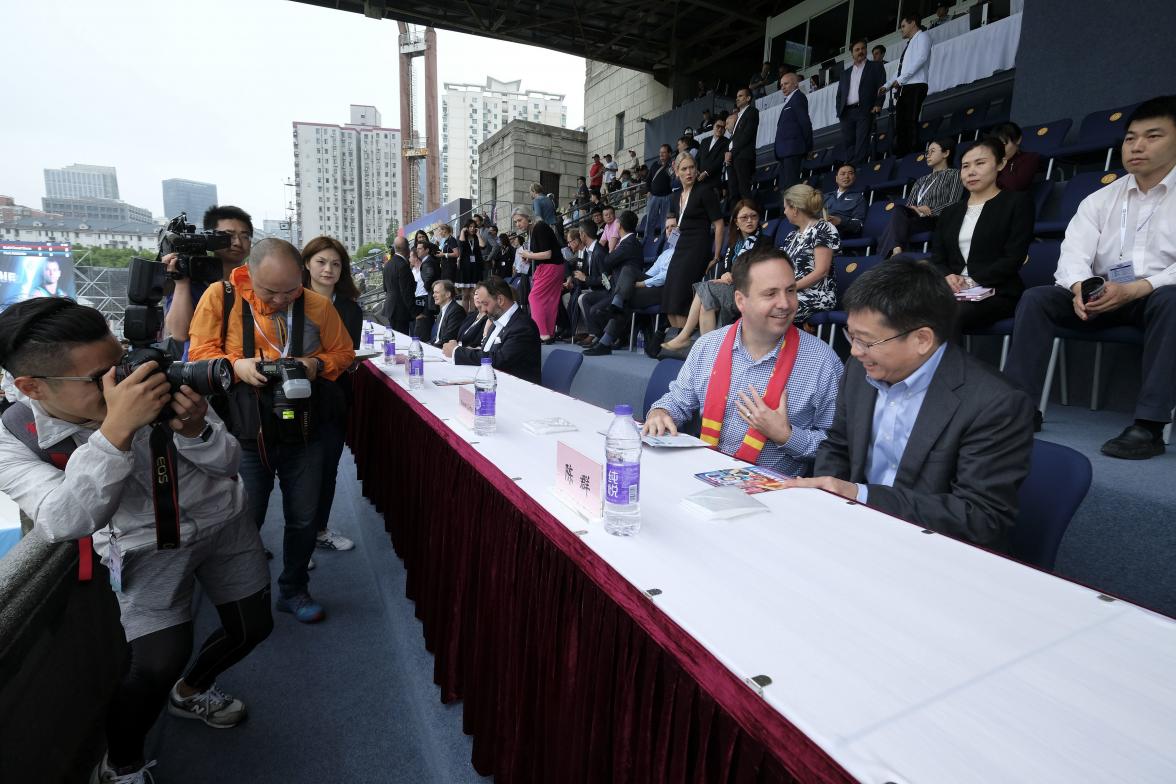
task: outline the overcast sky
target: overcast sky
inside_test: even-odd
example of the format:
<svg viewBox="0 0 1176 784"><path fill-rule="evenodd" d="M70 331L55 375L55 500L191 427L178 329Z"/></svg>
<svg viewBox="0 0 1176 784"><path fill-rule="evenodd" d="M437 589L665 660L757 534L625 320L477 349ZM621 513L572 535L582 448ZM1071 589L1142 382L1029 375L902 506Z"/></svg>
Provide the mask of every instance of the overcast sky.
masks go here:
<svg viewBox="0 0 1176 784"><path fill-rule="evenodd" d="M161 181L173 177L216 183L220 202L243 206L256 220L285 218L284 182L293 176L291 121L347 123L350 103L376 105L386 126L400 127L396 23L286 0L127 0L0 2L4 33L4 109L0 127L0 194L15 196L17 203L39 207L44 191L43 169L78 163L116 166L121 199L163 216ZM566 94L570 128L583 123L584 59L539 49L438 30L439 81L484 83L486 76L522 81L522 88Z"/></svg>

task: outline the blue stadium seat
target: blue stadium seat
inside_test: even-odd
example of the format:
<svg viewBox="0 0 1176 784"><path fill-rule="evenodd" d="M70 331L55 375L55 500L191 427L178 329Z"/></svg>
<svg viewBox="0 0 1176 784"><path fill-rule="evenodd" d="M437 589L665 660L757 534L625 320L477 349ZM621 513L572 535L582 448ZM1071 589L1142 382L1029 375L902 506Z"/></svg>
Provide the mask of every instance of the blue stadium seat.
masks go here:
<svg viewBox="0 0 1176 784"><path fill-rule="evenodd" d="M894 170L895 158L885 158L880 160L863 164L858 167L857 177L854 188L869 194L869 203L873 203L874 190L876 185L891 179Z"/></svg>
<svg viewBox="0 0 1176 784"><path fill-rule="evenodd" d="M925 145L939 136L940 130L944 123L944 117L942 115L933 117L926 118L918 125L918 137L921 145Z"/></svg>
<svg viewBox="0 0 1176 784"><path fill-rule="evenodd" d="M880 255L860 257L838 256L834 258L833 269L839 306L850 285L864 272L883 262ZM847 318L846 311L834 310L816 315L808 322L818 326L818 336L823 326L829 326L828 343L833 348L836 338L837 328L845 326Z"/></svg>
<svg viewBox="0 0 1176 784"><path fill-rule="evenodd" d="M1073 516L1088 492L1092 481L1092 467L1089 459L1074 449L1047 441L1034 440L1029 473L1019 490L1019 508L1017 521L1011 532L1011 554L1014 558L1047 571L1052 571L1060 544Z"/></svg>
<svg viewBox="0 0 1176 784"><path fill-rule="evenodd" d="M1114 149L1120 145L1126 131L1127 119L1138 104L1118 108L1102 110L1090 113L1082 120L1077 138L1074 143L1062 146L1054 152L1053 158L1072 162L1090 157L1094 153L1102 154L1105 150L1104 170L1109 172Z"/></svg>
<svg viewBox="0 0 1176 784"><path fill-rule="evenodd" d="M904 197L908 186L919 178L931 172L925 161L925 152L912 152L898 161L894 174L889 180L875 184L875 192L880 193L890 193L900 191Z"/></svg>
<svg viewBox="0 0 1176 784"><path fill-rule="evenodd" d="M1066 183L1057 213L1048 220L1037 220L1034 230L1037 236L1058 236L1063 235L1070 221L1076 212L1080 203L1088 196L1097 190L1113 182L1123 175L1123 171L1114 172L1088 172L1080 173Z"/></svg>
<svg viewBox="0 0 1176 784"><path fill-rule="evenodd" d="M779 225L783 218L773 218L763 223L761 227L761 235L774 239Z"/></svg>
<svg viewBox="0 0 1176 784"><path fill-rule="evenodd" d="M776 226L776 230L773 236L776 247L782 247L784 239L797 228L786 219L781 218Z"/></svg>
<svg viewBox="0 0 1176 784"><path fill-rule="evenodd" d="M981 103L963 107L953 113L942 135L956 137L958 141L962 141L966 135L974 139L983 123L988 111L989 103Z"/></svg>
<svg viewBox="0 0 1176 784"><path fill-rule="evenodd" d="M832 148L825 148L820 150L814 150L807 154L801 165L802 174L821 170L832 163L827 160Z"/></svg>
<svg viewBox="0 0 1176 784"><path fill-rule="evenodd" d="M543 363L541 371L541 378L542 386L553 391L568 395L574 380L583 361L583 353L562 349L556 349L551 352Z"/></svg>
<svg viewBox="0 0 1176 784"><path fill-rule="evenodd" d="M892 141L890 131L880 129L874 134L872 149L872 157L875 159L886 157L890 152L892 147Z"/></svg>
<svg viewBox="0 0 1176 784"><path fill-rule="evenodd" d="M629 352L633 351L636 337L636 319L638 315L648 316L651 315L654 317L653 324L653 332L658 331L660 316L662 312L660 303L657 303L642 309L630 309L631 320L629 338Z"/></svg>
<svg viewBox="0 0 1176 784"><path fill-rule="evenodd" d="M644 396L643 411L647 417L650 407L667 392L670 382L675 379L685 361L678 359L664 359L659 361L648 381Z"/></svg>
<svg viewBox="0 0 1176 784"><path fill-rule="evenodd" d="M1026 289L1038 286L1054 285L1054 276L1057 267L1060 250L1060 243L1056 241L1042 241L1032 243L1029 247L1027 256L1019 273ZM1003 371L1007 360L1015 319L1008 318L966 333L965 338L973 336L999 336L1003 338L999 369Z"/></svg>
<svg viewBox="0 0 1176 784"><path fill-rule="evenodd" d="M1031 192L1034 203L1036 216L1040 216L1044 214L1044 210L1053 188L1053 182L1047 179L1034 184Z"/></svg>
<svg viewBox="0 0 1176 784"><path fill-rule="evenodd" d="M861 236L857 238L842 239L841 247L842 251L864 249L867 255L876 246L890 219L890 212L898 206L897 202L891 200L875 202L868 209Z"/></svg>
<svg viewBox="0 0 1176 784"><path fill-rule="evenodd" d="M1041 157L1048 160L1046 179L1050 179L1052 174L1053 159L1056 152L1062 145L1072 125L1072 120L1065 118L1023 128L1021 148L1026 151L1038 153Z"/></svg>

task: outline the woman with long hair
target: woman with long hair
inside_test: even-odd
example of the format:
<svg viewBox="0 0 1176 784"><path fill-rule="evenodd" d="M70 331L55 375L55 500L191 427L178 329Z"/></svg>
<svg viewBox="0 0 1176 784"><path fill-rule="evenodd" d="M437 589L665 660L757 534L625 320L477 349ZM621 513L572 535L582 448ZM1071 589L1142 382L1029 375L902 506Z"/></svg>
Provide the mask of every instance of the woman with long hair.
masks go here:
<svg viewBox="0 0 1176 784"><path fill-rule="evenodd" d="M362 311L357 302L359 292L351 273L350 258L344 246L335 238L320 236L311 240L302 250L303 272L303 285L332 301L356 349L360 346L363 317ZM350 539L328 528L328 524L335 491L338 464L343 450L346 410L350 405L352 395L350 372L341 374L334 384L338 387L343 405L342 410L330 411L328 406L318 405L315 410L323 451L323 474L319 500L315 516L317 534L316 547L328 550L351 550L355 545Z"/></svg>
<svg viewBox="0 0 1176 784"><path fill-rule="evenodd" d="M805 322L816 312L832 310L836 308L836 290L832 275L833 257L840 248L840 237L835 227L826 220L822 193L807 185L799 184L788 188L783 196L785 218L797 228L786 236L781 246L793 265L796 280L798 305L794 321L798 324Z"/></svg>
<svg viewBox="0 0 1176 784"><path fill-rule="evenodd" d="M469 311L472 304L472 296L477 283L483 279L484 253L486 242L478 228L477 221L470 217L459 234L460 252L457 278L454 282L462 297L463 310Z"/></svg>
<svg viewBox="0 0 1176 784"><path fill-rule="evenodd" d="M740 199L731 212L727 241L727 249L721 262L708 271L709 280L704 280L694 285L695 295L685 324L678 335L662 344L661 351L680 352L689 348L695 327L702 334L736 320L739 314L734 301L734 288L732 284L732 268L736 259L744 252L771 241L761 231L759 206L752 199Z"/></svg>
<svg viewBox="0 0 1176 784"><path fill-rule="evenodd" d="M554 342L557 315L563 282L564 264L555 232L547 223L534 217L530 209L523 204L513 210L512 219L517 232L526 235L526 241L521 241L516 253L517 258L533 265L528 300L530 315L538 327L541 340L549 344Z"/></svg>

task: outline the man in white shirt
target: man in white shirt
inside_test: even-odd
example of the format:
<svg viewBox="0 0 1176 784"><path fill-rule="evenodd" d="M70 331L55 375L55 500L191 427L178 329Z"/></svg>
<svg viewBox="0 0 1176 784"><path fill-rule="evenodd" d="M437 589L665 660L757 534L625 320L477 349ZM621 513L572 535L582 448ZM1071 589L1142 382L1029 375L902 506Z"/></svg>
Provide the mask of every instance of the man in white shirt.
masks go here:
<svg viewBox="0 0 1176 784"><path fill-rule="evenodd" d="M880 111L884 97L879 91L886 83L885 69L881 64L866 59L867 43L864 38L854 42L851 48L852 59L840 76L837 95L837 108L846 163L861 164L866 161L868 154L868 141L875 117Z"/></svg>
<svg viewBox="0 0 1176 784"><path fill-rule="evenodd" d="M900 88L895 108L895 133L893 154L898 158L915 150L918 145L917 127L923 103L928 92L928 73L932 44L930 37L921 29L919 15L908 13L900 20L900 28L903 38L909 40L900 58L899 74L892 83L879 89L879 94L884 94L887 89Z"/></svg>
<svg viewBox="0 0 1176 784"><path fill-rule="evenodd" d="M1176 405L1176 200L1171 193L1176 189L1176 94L1144 101L1129 117L1121 155L1128 175L1093 193L1082 202L1067 229L1055 277L1057 285L1031 288L1024 293L1017 310L1006 375L1038 401L1055 328L1096 331L1117 326L1131 326L1143 331L1142 381L1135 409L1135 422L1101 447L1104 454L1125 459L1146 459L1164 452L1162 431Z"/></svg>

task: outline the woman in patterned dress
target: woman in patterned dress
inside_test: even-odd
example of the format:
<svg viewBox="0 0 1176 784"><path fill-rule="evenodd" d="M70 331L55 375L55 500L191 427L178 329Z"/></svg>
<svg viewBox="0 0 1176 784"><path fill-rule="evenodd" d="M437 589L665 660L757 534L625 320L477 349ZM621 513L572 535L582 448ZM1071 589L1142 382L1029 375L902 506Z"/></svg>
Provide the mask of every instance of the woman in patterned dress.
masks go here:
<svg viewBox="0 0 1176 784"><path fill-rule="evenodd" d="M794 321L798 324L805 322L816 312L833 310L836 306L836 291L832 273L834 256L841 246L838 230L825 219L822 194L809 186L801 184L790 187L783 196L785 218L797 228L786 236L781 246L793 264L797 284L798 306Z"/></svg>

